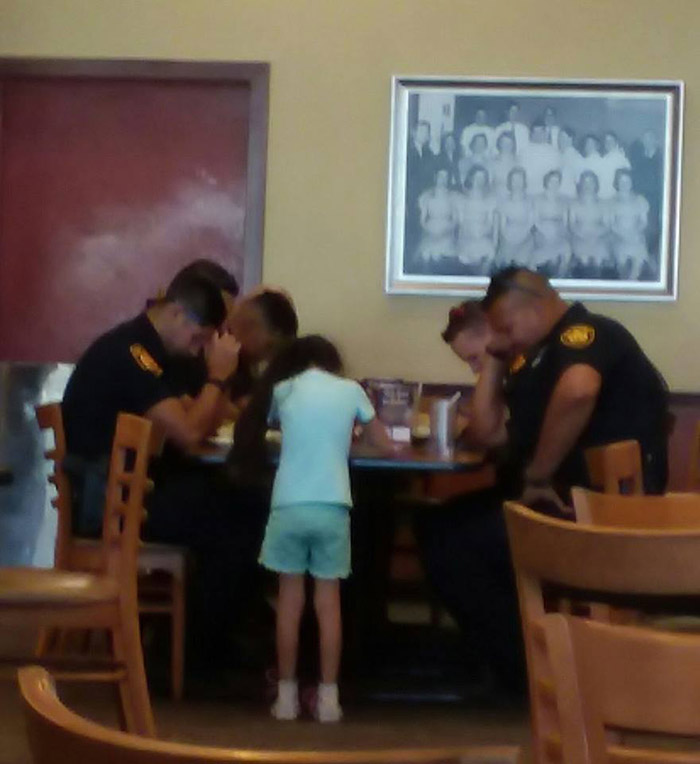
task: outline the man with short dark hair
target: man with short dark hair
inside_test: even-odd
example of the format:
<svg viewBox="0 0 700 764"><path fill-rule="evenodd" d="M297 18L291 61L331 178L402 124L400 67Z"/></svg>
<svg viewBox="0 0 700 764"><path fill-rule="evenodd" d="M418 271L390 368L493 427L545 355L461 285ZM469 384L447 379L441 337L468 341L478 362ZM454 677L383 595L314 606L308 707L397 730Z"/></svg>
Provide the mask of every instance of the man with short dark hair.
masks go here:
<svg viewBox="0 0 700 764"><path fill-rule="evenodd" d="M182 277L196 276L208 281L219 289L226 308L227 317L231 315L234 309L236 299L240 292L239 284L234 275L220 264L207 258L200 258L189 263L179 271L175 278Z"/></svg>
<svg viewBox="0 0 700 764"><path fill-rule="evenodd" d="M196 558L193 596L189 598L194 617L188 621L188 634L203 661L231 651L232 613L243 613L242 597L251 587L264 519L259 502L238 496L213 468L187 456L189 450L218 427L228 382L238 365L239 343L233 335L219 332L227 313L220 289L201 275L184 272L174 278L163 298L155 301L141 314L99 337L79 360L68 384L62 404L69 456L67 465L76 491L76 531L81 535L96 536L101 530L107 463L117 416L122 411L150 418L166 435L164 455L153 464L154 489L147 499L148 516L144 527L145 539L185 545ZM204 351L207 375L199 393L184 403L178 366L181 359L196 359Z"/></svg>
<svg viewBox="0 0 700 764"><path fill-rule="evenodd" d="M651 493L664 492L667 478L667 435L668 399L665 381L627 330L616 321L588 311L581 303L567 304L542 275L520 268L508 268L493 277L482 304L494 333L481 387L488 392L475 412L474 428L485 444L507 443L524 481L524 497L532 499L533 488L554 488L565 501L572 486L588 484L583 453L586 448L626 439L639 440L642 451L645 489Z"/></svg>
<svg viewBox="0 0 700 764"><path fill-rule="evenodd" d="M135 318L122 324L98 338L82 356L68 382L62 405L68 450L71 456L82 460L86 474L103 468L109 456L117 417L121 411L148 417L163 430L167 441L184 451L202 441L217 425L225 383L237 367L239 345L234 336L216 333L227 313L218 288L199 276L181 275L173 280L164 297ZM173 361L181 357L195 357L206 347L208 377L205 384L189 406L184 407L172 378ZM82 530L89 533L100 532L102 508L100 503L81 506Z"/></svg>

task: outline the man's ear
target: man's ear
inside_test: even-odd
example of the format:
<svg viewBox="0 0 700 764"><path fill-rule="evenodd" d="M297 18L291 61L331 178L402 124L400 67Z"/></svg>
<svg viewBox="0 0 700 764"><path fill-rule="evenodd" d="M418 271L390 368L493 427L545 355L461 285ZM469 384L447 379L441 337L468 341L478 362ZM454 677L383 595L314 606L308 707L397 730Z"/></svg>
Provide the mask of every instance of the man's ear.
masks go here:
<svg viewBox="0 0 700 764"><path fill-rule="evenodd" d="M182 305L176 302L170 302L165 305L165 315L172 320L182 320L185 315L185 310Z"/></svg>

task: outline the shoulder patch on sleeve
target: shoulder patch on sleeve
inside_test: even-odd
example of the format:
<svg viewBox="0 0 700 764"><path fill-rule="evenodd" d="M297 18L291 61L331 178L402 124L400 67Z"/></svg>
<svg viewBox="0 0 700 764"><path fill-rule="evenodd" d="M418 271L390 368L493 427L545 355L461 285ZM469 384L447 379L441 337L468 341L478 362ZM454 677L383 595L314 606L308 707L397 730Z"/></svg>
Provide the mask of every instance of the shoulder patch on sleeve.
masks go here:
<svg viewBox="0 0 700 764"><path fill-rule="evenodd" d="M521 370L526 363L526 358L524 354L521 354L514 358L509 367L509 373L514 374Z"/></svg>
<svg viewBox="0 0 700 764"><path fill-rule="evenodd" d="M161 376L163 372L162 369L151 355L141 344L135 343L130 346L130 352L140 368L153 374L157 377Z"/></svg>
<svg viewBox="0 0 700 764"><path fill-rule="evenodd" d="M582 349L590 346L593 342L596 335L595 328L588 324L575 324L568 327L561 333L560 338L561 343L567 347L575 349Z"/></svg>

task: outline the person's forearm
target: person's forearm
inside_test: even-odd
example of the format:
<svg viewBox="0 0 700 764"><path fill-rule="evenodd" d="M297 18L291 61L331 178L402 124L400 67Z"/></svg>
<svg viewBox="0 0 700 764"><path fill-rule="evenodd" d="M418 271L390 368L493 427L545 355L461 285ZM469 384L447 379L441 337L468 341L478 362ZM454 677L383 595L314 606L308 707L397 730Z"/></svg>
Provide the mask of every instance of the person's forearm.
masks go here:
<svg viewBox="0 0 700 764"><path fill-rule="evenodd" d="M220 388L212 384L206 383L199 394L194 400L186 413L187 426L192 432L191 438L195 443L202 440L216 430L225 417L226 408L222 404L224 393Z"/></svg>
<svg viewBox="0 0 700 764"><path fill-rule="evenodd" d="M389 436L386 427L377 417L364 425L364 432L368 443L385 454L390 455L396 450L396 446Z"/></svg>
<svg viewBox="0 0 700 764"><path fill-rule="evenodd" d="M505 362L488 355L475 387L474 393L470 401L469 422L469 431L470 439L486 447L497 445L505 438L505 403L503 397L503 382L505 367Z"/></svg>
<svg viewBox="0 0 700 764"><path fill-rule="evenodd" d="M588 424L595 406L596 397L593 395L583 398L579 396L561 397L554 396L547 410L534 456L525 473L526 480L538 483L548 482L554 475L560 465L573 448Z"/></svg>

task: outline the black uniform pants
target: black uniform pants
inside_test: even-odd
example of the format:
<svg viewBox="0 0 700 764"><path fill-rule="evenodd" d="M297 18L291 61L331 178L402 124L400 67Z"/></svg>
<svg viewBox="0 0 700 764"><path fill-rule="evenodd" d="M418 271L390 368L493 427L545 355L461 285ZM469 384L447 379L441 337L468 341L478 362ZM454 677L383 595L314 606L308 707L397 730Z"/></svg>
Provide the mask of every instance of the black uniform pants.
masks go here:
<svg viewBox="0 0 700 764"><path fill-rule="evenodd" d="M264 490L238 488L224 478L215 466L198 465L157 477L154 491L148 500L148 517L144 530L146 540L177 544L187 547L193 558L188 593L188 635L194 658L206 663L207 656L233 655L232 642L242 623L262 596L261 572L257 562L269 507L269 500Z"/></svg>
<svg viewBox="0 0 700 764"><path fill-rule="evenodd" d="M457 496L438 509L424 512L417 519L417 533L424 557L429 582L464 634L472 650L484 660L498 685L510 691L523 691L525 684L525 663L515 583L510 558L502 507L503 497L496 489Z"/></svg>

